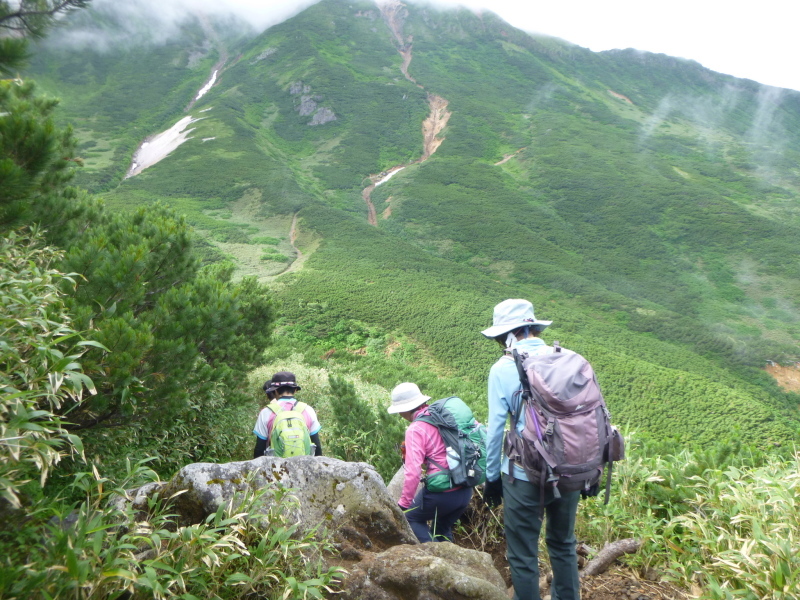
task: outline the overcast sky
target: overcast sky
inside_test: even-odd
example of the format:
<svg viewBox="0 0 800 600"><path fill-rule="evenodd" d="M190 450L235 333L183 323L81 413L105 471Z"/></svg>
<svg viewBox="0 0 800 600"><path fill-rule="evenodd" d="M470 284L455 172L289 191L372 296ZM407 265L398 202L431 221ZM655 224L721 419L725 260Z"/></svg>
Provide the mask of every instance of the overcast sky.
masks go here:
<svg viewBox="0 0 800 600"><path fill-rule="evenodd" d="M800 19L800 2L795 0L526 0L437 0L440 4L476 7L487 6L505 20L520 29L552 35L595 51L617 48L633 48L696 60L707 68L738 77L752 79L764 84L800 90L800 35L797 30Z"/></svg>
<svg viewBox="0 0 800 600"><path fill-rule="evenodd" d="M800 2L796 0L459 0L434 0L435 5L450 7L460 5L475 9L488 8L516 27L528 31L555 36L595 51L617 48L632 48L692 59L713 70L775 86L800 90L800 35L797 31L800 14ZM189 7L213 13L232 9L261 28L272 26L314 3L318 0L127 0L126 5L145 4L168 19ZM119 5L120 0L94 0L99 3Z"/></svg>

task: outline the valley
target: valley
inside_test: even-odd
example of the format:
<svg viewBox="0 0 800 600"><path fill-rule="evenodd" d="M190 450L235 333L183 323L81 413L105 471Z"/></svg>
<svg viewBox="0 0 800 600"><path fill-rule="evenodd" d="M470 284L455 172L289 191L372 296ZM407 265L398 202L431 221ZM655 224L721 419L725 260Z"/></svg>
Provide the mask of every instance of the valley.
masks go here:
<svg viewBox="0 0 800 600"><path fill-rule="evenodd" d="M717 588L769 597L798 581L797 549L786 541L797 535L797 445L800 440L800 261L800 94L720 74L683 59L626 50L599 52L517 30L492 13L403 2L322 0L263 30L239 20L187 14L162 34L149 20L102 1L71 13L43 39L31 41L31 59L18 79L0 81L0 115L3 243L4 302L14 323L34 323L32 298L51 322L45 330L8 325L22 366L2 372L6 388L18 390L26 411L51 427L27 447L29 462L0 472L12 497L33 505L31 529L47 527L45 515L79 504L86 520L114 486L168 479L189 463L247 462L253 456L253 422L264 402L262 383L276 371L291 369L320 418L326 458L366 463L387 482L399 467L404 423L386 412L391 388L413 380L432 397L460 396L482 422L487 418L487 375L500 350L481 335L498 301L529 298L540 318L554 321L544 336L590 359L614 421L628 439L629 458L615 466L612 503L581 502L579 539L600 548L608 541L633 537L645 542L604 585L625 594L715 594ZM63 549L40 547L29 561L15 532L0 531L0 549L14 557L7 569L71 585L70 570L47 569ZM503 557L496 521L480 506L478 522L464 526L459 539ZM105 557L63 534L92 574L110 568ZM200 569L192 595L238 571L217 576ZM306 564L292 564L297 582L313 580ZM142 587L145 572L120 558ZM117 40L115 44L80 44L83 39ZM19 427L20 436L39 436L39 429ZM40 464L53 473L44 488ZM605 600L598 582L589 596ZM234 535L221 523L213 535Z"/></svg>

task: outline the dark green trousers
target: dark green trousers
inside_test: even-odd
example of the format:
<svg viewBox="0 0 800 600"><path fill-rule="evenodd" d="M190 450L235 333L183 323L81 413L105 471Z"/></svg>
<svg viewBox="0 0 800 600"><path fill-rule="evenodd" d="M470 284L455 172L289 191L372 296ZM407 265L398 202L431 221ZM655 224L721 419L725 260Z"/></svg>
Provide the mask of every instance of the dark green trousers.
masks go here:
<svg viewBox="0 0 800 600"><path fill-rule="evenodd" d="M540 600L539 585L538 542L542 525L540 505L540 485L517 479L511 484L508 475L503 475L504 521L508 560L515 592L514 600ZM553 573L551 592L552 600L580 600L580 589L574 529L580 491L562 494L561 499L555 499L551 489L546 489L544 498L546 526L546 543Z"/></svg>

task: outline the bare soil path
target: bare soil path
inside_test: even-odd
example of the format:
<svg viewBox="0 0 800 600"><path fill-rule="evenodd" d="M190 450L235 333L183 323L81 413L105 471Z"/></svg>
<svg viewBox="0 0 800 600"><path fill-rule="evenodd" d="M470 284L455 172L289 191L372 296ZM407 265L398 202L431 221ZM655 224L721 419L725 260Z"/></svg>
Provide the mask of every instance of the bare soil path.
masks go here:
<svg viewBox="0 0 800 600"><path fill-rule="evenodd" d="M285 270L277 274L279 275L295 271L301 267L306 258L297 246L296 243L298 235L298 213L295 213L292 220L289 235L289 241L291 246L295 252L296 256L293 261L289 264Z"/></svg>
<svg viewBox="0 0 800 600"><path fill-rule="evenodd" d="M370 225L377 226L377 222L376 211L375 207L371 199L371 195L372 191L376 188L376 183L373 183L362 191L362 197L367 204L368 212L368 221Z"/></svg>
<svg viewBox="0 0 800 600"><path fill-rule="evenodd" d="M403 59L401 66L401 71L406 79L418 85L419 85L414 78L409 75L408 68L412 59L412 50L413 36L409 35L407 39L403 36L403 26L405 18L407 14L404 4L397 0L389 0L380 4L380 8L385 21L397 42L398 50Z"/></svg>
<svg viewBox="0 0 800 600"><path fill-rule="evenodd" d="M505 155L503 159L494 164L494 166L498 166L503 164L516 156L521 152L527 148L523 147L513 153Z"/></svg>

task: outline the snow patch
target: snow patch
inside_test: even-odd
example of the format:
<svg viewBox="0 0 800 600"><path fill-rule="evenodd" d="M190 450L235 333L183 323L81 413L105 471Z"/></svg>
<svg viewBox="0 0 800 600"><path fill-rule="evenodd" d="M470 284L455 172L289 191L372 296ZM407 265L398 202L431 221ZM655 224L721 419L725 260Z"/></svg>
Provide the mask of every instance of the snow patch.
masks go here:
<svg viewBox="0 0 800 600"><path fill-rule="evenodd" d="M397 173L404 169L406 167L400 167L389 171L385 176L375 183L376 187L386 182Z"/></svg>
<svg viewBox="0 0 800 600"><path fill-rule="evenodd" d="M206 84L206 85L201 88L198 93L194 100L197 101L211 89L216 81L218 70L214 70L211 78Z"/></svg>
<svg viewBox="0 0 800 600"><path fill-rule="evenodd" d="M187 140L192 138L187 137L194 129L185 129L191 124L204 118L195 119L188 115L179 121L169 129L152 137L147 141L143 142L133 157L132 164L126 178L135 176L145 169L159 162Z"/></svg>

